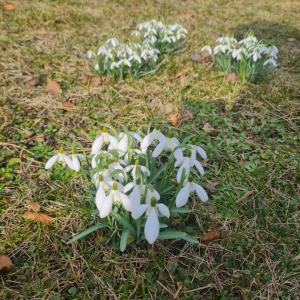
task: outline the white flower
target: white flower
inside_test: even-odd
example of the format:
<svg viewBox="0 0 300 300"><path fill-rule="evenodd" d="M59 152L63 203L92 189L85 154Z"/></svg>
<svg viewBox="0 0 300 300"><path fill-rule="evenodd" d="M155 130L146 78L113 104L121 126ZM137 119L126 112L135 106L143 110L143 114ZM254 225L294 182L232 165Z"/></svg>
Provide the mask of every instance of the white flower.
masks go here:
<svg viewBox="0 0 300 300"><path fill-rule="evenodd" d="M165 137L159 130L155 129L154 130L145 136L141 142L141 149L143 153L145 153L150 145L155 141L153 140L158 140L159 142Z"/></svg>
<svg viewBox="0 0 300 300"><path fill-rule="evenodd" d="M140 165L138 160L137 160L134 165L130 165L124 168L127 173L131 171L131 174L134 179L138 178L138 175L142 175L145 174L146 176L150 176L150 172L148 168Z"/></svg>
<svg viewBox="0 0 300 300"><path fill-rule="evenodd" d="M198 196L203 202L207 202L208 200L208 196L205 190L199 185L191 181L186 181L183 187L179 192L176 198L176 207L180 207L184 206L187 202L190 195L190 193L196 192Z"/></svg>
<svg viewBox="0 0 300 300"><path fill-rule="evenodd" d="M77 165L77 161L78 159L77 156L73 162L73 158L71 158L67 155L62 152L59 152L48 160L45 166L45 168L46 170L51 169L56 162L60 162L64 165L66 165L71 169L77 171L81 168L80 167L79 160ZM78 166L79 163L79 168ZM77 157L77 160L76 159Z"/></svg>
<svg viewBox="0 0 300 300"><path fill-rule="evenodd" d="M202 51L207 51L209 55L212 55L212 48L211 47L207 45L208 46L204 46L201 50Z"/></svg>
<svg viewBox="0 0 300 300"><path fill-rule="evenodd" d="M110 139L110 144L108 148L109 151L114 150L116 150L119 154L119 155L123 156L127 153L129 144L129 139L128 135L124 133L120 133L117 140L116 138Z"/></svg>
<svg viewBox="0 0 300 300"><path fill-rule="evenodd" d="M170 213L169 209L166 205L161 203L156 203L159 199L158 193L153 191L147 190L146 199L146 203L134 207L132 213L132 218L137 219L146 213L147 219L145 224L144 231L145 237L150 244L153 244L158 237L160 228L158 216L161 215L168 218L170 217Z"/></svg>
<svg viewBox="0 0 300 300"><path fill-rule="evenodd" d="M133 207L133 206L130 200L127 195L123 193L123 186L115 182L114 182L111 190L107 196L103 188L101 189L99 188L97 193L96 202L100 215L101 219L107 216L111 213L113 205L114 204L119 204L121 203L125 210L130 211L132 211Z"/></svg>
<svg viewBox="0 0 300 300"><path fill-rule="evenodd" d="M142 195L145 193L146 187L142 182L141 179L137 179L136 181L130 182L124 186L124 193L131 191L129 197L131 201L134 206L139 205L140 205Z"/></svg>
<svg viewBox="0 0 300 300"><path fill-rule="evenodd" d="M89 52L88 50L86 55L88 59L90 59L95 56L95 53L93 51L89 50Z"/></svg>
<svg viewBox="0 0 300 300"><path fill-rule="evenodd" d="M113 70L116 68L117 70L120 66L120 64L116 62L112 62L110 66L110 69Z"/></svg>
<svg viewBox="0 0 300 300"><path fill-rule="evenodd" d="M79 171L80 169L80 163L79 161L81 158L82 157L77 154L72 154L71 156L70 154L70 158L72 162L73 168L75 171Z"/></svg>
<svg viewBox="0 0 300 300"><path fill-rule="evenodd" d="M95 185L97 189L101 186L107 191L107 190L111 189L113 182L113 180L109 178L109 171L108 169L104 169L104 170L99 171L94 174L92 178L92 180Z"/></svg>
<svg viewBox="0 0 300 300"><path fill-rule="evenodd" d="M270 64L274 67L277 67L277 63L275 59L272 57L268 59L264 62L263 66L264 64L264 66Z"/></svg>
<svg viewBox="0 0 300 300"><path fill-rule="evenodd" d="M106 144L107 145L111 143L111 142L115 140L115 138L111 135L107 133L107 129L105 128L103 128L101 134L97 137L93 143L92 147L92 151L91 154L97 154L101 151L102 147Z"/></svg>
<svg viewBox="0 0 300 300"><path fill-rule="evenodd" d="M180 143L177 138L173 137L174 138L166 137L162 137L160 140L159 144L156 146L152 154L153 157L158 157L161 153L161 152L165 150L168 151L172 151L177 147L181 144Z"/></svg>

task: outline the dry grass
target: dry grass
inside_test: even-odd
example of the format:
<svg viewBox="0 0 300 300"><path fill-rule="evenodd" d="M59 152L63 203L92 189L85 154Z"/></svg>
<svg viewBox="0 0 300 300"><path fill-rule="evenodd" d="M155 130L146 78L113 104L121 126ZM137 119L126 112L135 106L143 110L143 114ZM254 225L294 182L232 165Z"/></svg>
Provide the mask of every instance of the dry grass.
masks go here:
<svg viewBox="0 0 300 300"><path fill-rule="evenodd" d="M17 267L14 271L0 275L0 299L242 299L300 299L299 240L300 227L299 200L299 131L300 119L299 90L300 2L291 0L283 1L270 0L253 2L220 0L154 1L33 1L14 1L16 8L13 12L0 11L0 198L0 253L8 253ZM205 145L210 157L206 179L218 183L209 206L200 206L196 199L193 204L194 212L184 223L193 227L198 237L209 229L217 229L223 232L222 239L210 243L193 246L181 241L162 243L151 248L143 244L131 248L121 256L116 243L105 231L97 233L69 247L66 242L71 236L96 222L97 218L91 215L92 192L86 182L79 178L59 178L59 173L50 177L43 169L43 164L53 149L62 143L76 139L88 148L102 121L118 126L124 124L139 126L146 125L154 118L165 120L167 112L188 110L193 112L193 119L183 123L180 129L195 133ZM94 88L87 83L93 75L83 55L87 50L109 37L114 36L125 39L135 24L153 17L160 17L183 24L189 30L189 39L184 51L170 58L157 74L140 79L117 82L107 79ZM244 85L238 81L234 84L228 83L221 74L201 63L192 62L190 58L204 44L224 33L242 34L249 29L279 46L281 66L273 76L259 85ZM41 205L44 212L56 218L54 224L48 227L26 221L22 216L31 200ZM49 94L46 90L46 79L52 79L60 83L63 88L62 94ZM200 129L207 121L219 131L215 137ZM75 109L64 109L62 103L67 100L75 104ZM12 166L8 165L11 158L19 158L22 163ZM39 86L32 86L31 81L34 76L40 77Z"/></svg>

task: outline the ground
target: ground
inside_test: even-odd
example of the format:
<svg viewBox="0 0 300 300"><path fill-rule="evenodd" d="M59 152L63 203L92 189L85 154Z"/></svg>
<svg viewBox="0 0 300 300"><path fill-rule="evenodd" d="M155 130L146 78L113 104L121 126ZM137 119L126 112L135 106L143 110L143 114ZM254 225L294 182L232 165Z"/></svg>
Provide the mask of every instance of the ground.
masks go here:
<svg viewBox="0 0 300 300"><path fill-rule="evenodd" d="M16 266L14 270L0 274L0 299L242 299L300 299L300 205L299 146L300 104L300 2L291 0L282 1L270 0L248 1L244 0L130 1L33 1L13 1L15 9L11 11L0 10L0 121L0 254L8 254ZM145 243L130 245L125 253L121 255L117 243L104 231L99 231L70 246L66 243L72 236L100 220L89 213L92 199L89 185L83 178L53 178L42 168L52 151L61 145L76 140L88 151L98 131L100 121L116 125L147 126L152 119L165 121L170 112L177 112L187 116L177 130L196 134L199 142L207 151L209 158L205 166L207 172L202 183L210 192L210 205L203 205L195 198L192 204L193 212L184 222L199 239L209 230L222 231L219 239L195 246L183 241L163 242L150 247ZM188 28L189 34L185 49L168 60L155 75L136 80L130 79L120 82L107 79L97 82L83 53L112 36L124 39L137 23L159 17L179 23ZM200 53L200 48L222 34L230 33L241 36L250 29L259 37L267 40L278 46L280 67L266 81L256 84L227 81L225 76L204 62L191 61L191 55ZM48 226L27 220L23 215L31 201L39 203L43 212L56 219ZM49 78L61 84L62 92L52 94L47 91L46 85ZM214 128L212 133L202 129L205 122Z"/></svg>

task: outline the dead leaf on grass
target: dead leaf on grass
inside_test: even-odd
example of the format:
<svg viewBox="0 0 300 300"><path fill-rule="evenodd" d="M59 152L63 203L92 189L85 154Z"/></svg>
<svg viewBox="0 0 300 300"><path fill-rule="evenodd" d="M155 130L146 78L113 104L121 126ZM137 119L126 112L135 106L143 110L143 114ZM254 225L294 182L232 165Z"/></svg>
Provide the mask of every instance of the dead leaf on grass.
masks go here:
<svg viewBox="0 0 300 300"><path fill-rule="evenodd" d="M3 10L6 11L13 11L15 9L15 5L11 3L7 3L3 4Z"/></svg>
<svg viewBox="0 0 300 300"><path fill-rule="evenodd" d="M99 86L102 85L105 80L105 78L103 77L99 78L101 77L93 76L87 76L89 77L85 77L82 79L82 83L89 86L90 87L94 88Z"/></svg>
<svg viewBox="0 0 300 300"><path fill-rule="evenodd" d="M214 181L208 181L208 183L206 185L206 189L210 192L212 193L216 191L216 187L218 184L218 182Z"/></svg>
<svg viewBox="0 0 300 300"><path fill-rule="evenodd" d="M168 114L167 118L170 123L175 127L179 126L180 125L182 121L182 117L180 113L177 113L176 112Z"/></svg>
<svg viewBox="0 0 300 300"><path fill-rule="evenodd" d="M235 73L231 72L231 73L226 74L225 78L227 82L232 83L230 84L234 84L235 83L237 79L237 75Z"/></svg>
<svg viewBox="0 0 300 300"><path fill-rule="evenodd" d="M193 62L206 63L211 63L212 61L212 59L210 55L208 54L200 53L196 53L191 55L191 59Z"/></svg>
<svg viewBox="0 0 300 300"><path fill-rule="evenodd" d="M238 202L242 202L255 192L253 189L252 191L248 191L242 196L238 199Z"/></svg>
<svg viewBox="0 0 300 300"><path fill-rule="evenodd" d="M47 83L47 90L49 93L56 94L61 92L61 89L60 84L53 80L51 80L49 79Z"/></svg>
<svg viewBox="0 0 300 300"><path fill-rule="evenodd" d="M216 230L211 230L207 232L203 235L202 240L202 242L207 243L214 240L219 239L221 236L221 232Z"/></svg>
<svg viewBox="0 0 300 300"><path fill-rule="evenodd" d="M31 87L36 87L40 85L41 85L41 81L39 77L33 76L35 77L33 77L25 83L28 85L26 86Z"/></svg>
<svg viewBox="0 0 300 300"><path fill-rule="evenodd" d="M194 119L194 115L192 111L188 109L184 109L182 113L182 120L184 121L188 121Z"/></svg>
<svg viewBox="0 0 300 300"><path fill-rule="evenodd" d="M70 109L74 109L75 107L75 105L70 101L67 100L62 103L62 104L64 108Z"/></svg>
<svg viewBox="0 0 300 300"><path fill-rule="evenodd" d="M35 202L31 202L27 205L28 209L29 209L35 212L39 212L41 208L39 204Z"/></svg>
<svg viewBox="0 0 300 300"><path fill-rule="evenodd" d="M15 265L14 265L9 257L10 256L4 255L0 255L0 271L7 271L11 270L15 268Z"/></svg>
<svg viewBox="0 0 300 300"><path fill-rule="evenodd" d="M289 40L287 41L291 42L295 42L296 40L297 39L292 37L287 39Z"/></svg>
<svg viewBox="0 0 300 300"><path fill-rule="evenodd" d="M204 131L213 135L215 135L219 132L207 122L206 122L202 128Z"/></svg>
<svg viewBox="0 0 300 300"><path fill-rule="evenodd" d="M45 214L41 213L27 211L24 213L24 217L29 220L38 222L42 223L46 225L50 224L54 219L52 217Z"/></svg>

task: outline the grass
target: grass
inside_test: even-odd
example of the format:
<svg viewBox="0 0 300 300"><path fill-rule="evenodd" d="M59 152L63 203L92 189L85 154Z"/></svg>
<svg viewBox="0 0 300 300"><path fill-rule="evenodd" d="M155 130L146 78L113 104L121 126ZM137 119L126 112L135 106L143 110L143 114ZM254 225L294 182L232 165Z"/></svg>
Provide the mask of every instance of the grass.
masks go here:
<svg viewBox="0 0 300 300"><path fill-rule="evenodd" d="M253 2L220 0L156 1L57 1L32 1L15 1L16 9L11 12L0 11L1 34L0 39L0 148L0 253L9 254L16 266L16 270L0 274L0 299L247 299L299 299L300 292L299 243L300 223L299 128L300 32L300 4L291 0L281 2L270 0ZM76 139L88 150L98 130L99 121L115 125L146 126L153 118L165 121L167 114L174 111L193 113L193 118L182 123L180 130L194 133L207 151L209 157L204 185L209 181L217 184L209 205L203 205L195 198L192 204L193 212L184 222L186 226L190 226L199 238L209 229L222 231L222 239L196 246L180 241L159 243L150 248L145 242L137 246L130 246L124 254L120 253L116 242L103 229L70 246L65 243L74 235L100 220L89 213L93 196L86 181L75 176L58 178L58 174L50 175L42 169L52 150L64 143ZM129 79L119 82L107 79L96 87L86 84L93 75L83 54L99 41L114 36L124 39L135 24L158 16L181 24L189 30L188 44L184 50L168 60L156 75L136 80ZM190 57L200 51L201 46L224 34L233 33L241 36L250 29L260 38L265 38L279 47L279 69L265 81L257 85L247 84L238 80L232 84L224 79L224 75L202 63L193 62ZM22 217L30 201L38 202L44 211L57 220L49 226L32 223ZM46 88L47 78L61 83L62 93L48 94ZM213 135L201 129L207 121L218 133ZM62 103L67 100L76 106L72 109L63 108ZM35 75L41 79L35 87L30 81Z"/></svg>

